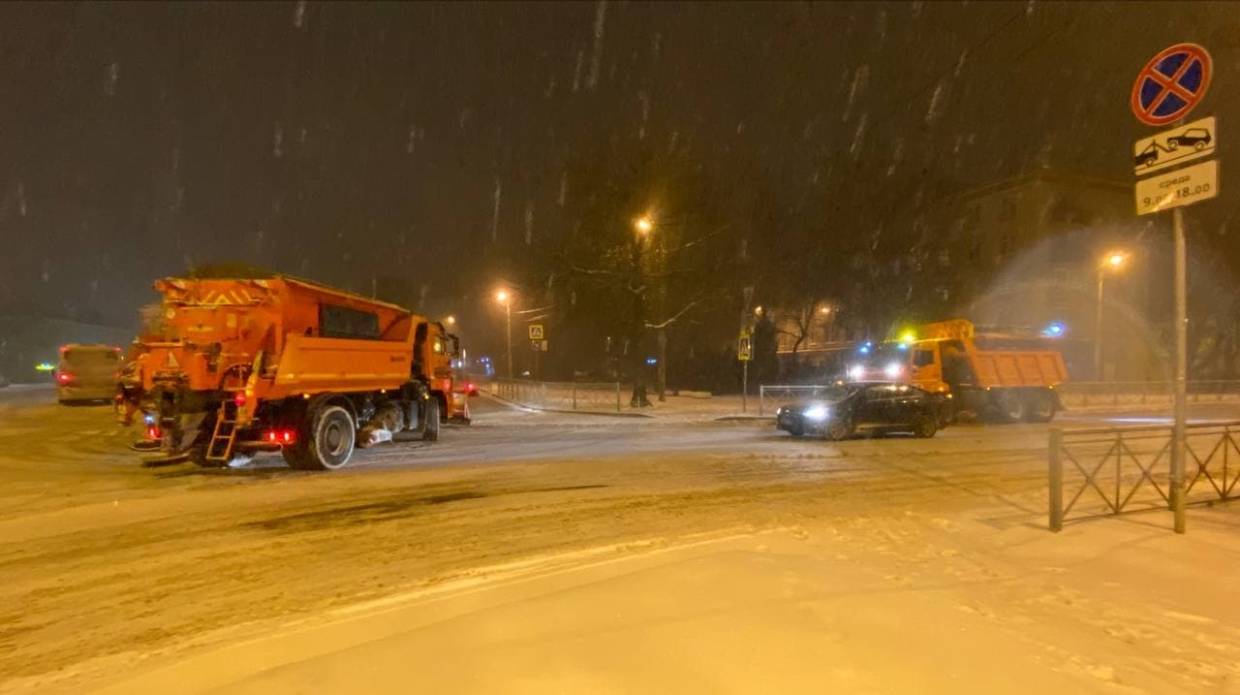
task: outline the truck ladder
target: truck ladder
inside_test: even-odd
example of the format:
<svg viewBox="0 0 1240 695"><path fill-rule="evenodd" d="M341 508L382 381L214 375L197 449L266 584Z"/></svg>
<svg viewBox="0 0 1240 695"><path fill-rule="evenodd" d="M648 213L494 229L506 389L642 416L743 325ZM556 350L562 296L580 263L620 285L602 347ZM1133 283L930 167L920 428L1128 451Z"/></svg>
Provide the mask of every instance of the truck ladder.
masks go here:
<svg viewBox="0 0 1240 695"><path fill-rule="evenodd" d="M225 399L220 405L215 423L213 432L204 457L206 461L225 463L231 460L237 432L237 417L238 405L231 399Z"/></svg>

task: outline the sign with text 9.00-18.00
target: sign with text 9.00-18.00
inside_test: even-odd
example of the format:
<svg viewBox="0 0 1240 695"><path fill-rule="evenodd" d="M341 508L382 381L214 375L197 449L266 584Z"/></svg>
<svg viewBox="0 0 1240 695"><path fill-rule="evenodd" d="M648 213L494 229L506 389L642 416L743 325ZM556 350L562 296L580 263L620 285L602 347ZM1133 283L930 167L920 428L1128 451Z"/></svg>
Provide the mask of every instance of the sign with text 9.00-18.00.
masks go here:
<svg viewBox="0 0 1240 695"><path fill-rule="evenodd" d="M1216 197L1218 192L1218 160L1210 160L1202 163L1168 172L1137 181L1135 188L1136 208L1139 215L1150 214L1176 207L1184 206Z"/></svg>

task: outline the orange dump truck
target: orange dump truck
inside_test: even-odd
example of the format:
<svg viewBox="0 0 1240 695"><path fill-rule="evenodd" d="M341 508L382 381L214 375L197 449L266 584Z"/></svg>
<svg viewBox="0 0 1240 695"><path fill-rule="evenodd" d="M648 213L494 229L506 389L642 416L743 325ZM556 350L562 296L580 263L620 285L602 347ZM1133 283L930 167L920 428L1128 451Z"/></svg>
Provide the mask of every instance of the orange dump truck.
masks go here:
<svg viewBox="0 0 1240 695"><path fill-rule="evenodd" d="M953 402L952 410L1009 422L1021 421L1044 422L1051 420L1061 406L1055 389L1069 378L1061 353L1048 347L1047 340L998 335L977 335L972 323L962 318L919 326L915 335L902 340L865 348L867 355L861 363L849 367L849 377L854 380L873 379L897 380L916 385L932 393L941 394Z"/></svg>
<svg viewBox="0 0 1240 695"><path fill-rule="evenodd" d="M313 470L335 470L347 464L355 449L390 440L404 431L427 440L437 439L441 420L468 419L468 406L455 387L451 362L457 342L441 325L396 306L284 275L260 279L163 279L154 284L163 297L159 335L138 341L139 402L146 415L148 437L159 443L159 455L146 460L150 466L189 459L201 465L225 465L238 456L279 449L290 467Z"/></svg>

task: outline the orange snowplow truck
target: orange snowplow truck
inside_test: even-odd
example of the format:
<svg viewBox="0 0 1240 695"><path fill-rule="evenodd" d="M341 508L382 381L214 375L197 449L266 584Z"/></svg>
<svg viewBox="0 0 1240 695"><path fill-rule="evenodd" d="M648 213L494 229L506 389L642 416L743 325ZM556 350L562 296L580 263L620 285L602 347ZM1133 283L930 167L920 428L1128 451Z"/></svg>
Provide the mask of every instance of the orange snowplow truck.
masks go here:
<svg viewBox="0 0 1240 695"><path fill-rule="evenodd" d="M956 319L921 326L910 350L911 381L932 392L951 393L957 409L1008 422L1022 421L1049 422L1061 406L1055 389L1069 378L1061 352L1048 348L1045 340L998 335L978 335L969 320Z"/></svg>
<svg viewBox="0 0 1240 695"><path fill-rule="evenodd" d="M141 407L147 415L147 437L159 443L159 455L147 459L148 466L189 460L203 466L223 466L239 456L278 449L291 467L310 470L335 470L347 465L356 447L368 447L408 431L425 440L437 440L441 420L468 419L467 404L454 393L451 363L457 342L440 324L393 305L286 276L261 279L161 279L154 286L163 296L160 337L140 342Z"/></svg>
<svg viewBox="0 0 1240 695"><path fill-rule="evenodd" d="M950 413L969 413L984 418L1006 422L1026 421L1049 422L1061 407L1056 388L1069 378L1061 353L1049 347L1047 340L1003 335L976 334L973 323L962 318L918 326L915 335L863 349L866 354L864 362L848 367L848 378L856 381L872 379L894 380L912 384L951 402Z"/></svg>

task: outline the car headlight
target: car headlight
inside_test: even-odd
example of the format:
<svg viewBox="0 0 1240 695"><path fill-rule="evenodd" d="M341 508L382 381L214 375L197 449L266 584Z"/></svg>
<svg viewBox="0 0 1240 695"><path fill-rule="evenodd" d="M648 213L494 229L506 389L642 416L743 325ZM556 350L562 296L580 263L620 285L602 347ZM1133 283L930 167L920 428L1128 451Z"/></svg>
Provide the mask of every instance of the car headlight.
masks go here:
<svg viewBox="0 0 1240 695"><path fill-rule="evenodd" d="M816 405L810 407L803 412L803 417L810 420L821 421L828 418L830 411L826 406L820 405Z"/></svg>
<svg viewBox="0 0 1240 695"><path fill-rule="evenodd" d="M897 362L890 362L884 369L884 373L888 378L893 379L899 377L902 371L902 365Z"/></svg>
<svg viewBox="0 0 1240 695"><path fill-rule="evenodd" d="M852 365L847 370L847 376L854 381L862 379L865 371L863 365Z"/></svg>

